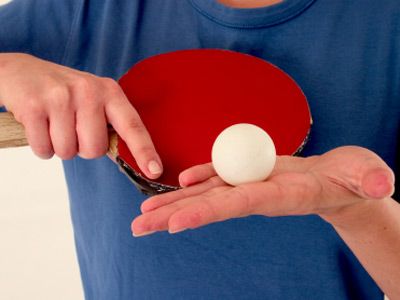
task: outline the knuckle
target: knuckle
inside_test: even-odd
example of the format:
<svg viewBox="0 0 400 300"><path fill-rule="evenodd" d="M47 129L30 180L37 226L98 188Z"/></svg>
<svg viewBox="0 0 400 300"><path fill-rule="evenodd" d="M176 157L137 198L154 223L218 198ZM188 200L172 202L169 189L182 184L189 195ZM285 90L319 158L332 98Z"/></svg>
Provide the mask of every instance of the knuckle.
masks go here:
<svg viewBox="0 0 400 300"><path fill-rule="evenodd" d="M210 197L208 196L204 196L202 200L199 203L196 210L188 216L190 218L188 218L191 224L195 227L199 226L208 222L211 220L218 221L225 219L223 215L215 209L214 205L209 201Z"/></svg>
<svg viewBox="0 0 400 300"><path fill-rule="evenodd" d="M139 156L143 158L150 158L154 156L154 149L152 147L148 146L140 146L142 147L138 147L135 152L135 156Z"/></svg>
<svg viewBox="0 0 400 300"><path fill-rule="evenodd" d="M72 147L63 147L61 148L56 150L56 155L60 158L64 160L68 160L73 158L77 153L76 149Z"/></svg>
<svg viewBox="0 0 400 300"><path fill-rule="evenodd" d="M170 226L172 222L176 222L185 224L185 226L193 229L198 227L207 222L208 219L215 219L214 215L211 213L212 216L210 218L210 211L209 204L206 203L206 198L202 197L203 201L201 201L196 205L195 209L181 211L175 215L169 220L168 225Z"/></svg>
<svg viewBox="0 0 400 300"><path fill-rule="evenodd" d="M108 150L106 146L94 145L96 146L92 146L85 149L80 149L79 154L82 158L87 159L93 159L98 158L103 156L107 153L107 149Z"/></svg>
<svg viewBox="0 0 400 300"><path fill-rule="evenodd" d="M93 103L97 99L96 96L96 90L97 90L95 81L90 76L84 75L82 77L82 75L75 78L72 84L73 84L73 89L77 95L81 96L80 97L79 101L83 101L83 103L89 104Z"/></svg>
<svg viewBox="0 0 400 300"><path fill-rule="evenodd" d="M102 82L103 86L104 86L108 93L119 96L122 95L122 90L118 83L114 79L105 77L107 78L101 78Z"/></svg>
<svg viewBox="0 0 400 300"><path fill-rule="evenodd" d="M91 151L91 155L93 158L97 158L103 156L107 153L107 149L108 150L106 146L101 147L99 146L95 146L97 147L93 147Z"/></svg>
<svg viewBox="0 0 400 300"><path fill-rule="evenodd" d="M195 228L199 226L203 223L205 218L204 216L205 212L202 210L198 210L187 215L185 219L187 220L184 220L188 223L189 227L194 229Z"/></svg>
<svg viewBox="0 0 400 300"><path fill-rule="evenodd" d="M54 154L54 152L52 148L48 145L43 145L37 144L39 145L33 145L31 146L32 150L35 154L37 156L43 159L47 159L51 158Z"/></svg>
<svg viewBox="0 0 400 300"><path fill-rule="evenodd" d="M27 94L29 95L25 95L26 99L25 103L23 103L25 110L33 112L36 112L41 110L43 105L39 99L39 97L35 95L33 95Z"/></svg>
<svg viewBox="0 0 400 300"><path fill-rule="evenodd" d="M69 94L68 90L65 86L58 84L56 84L51 87L52 88L47 89L47 97L51 99L68 99Z"/></svg>
<svg viewBox="0 0 400 300"><path fill-rule="evenodd" d="M128 121L124 123L126 124L123 125L126 132L130 133L134 132L136 134L146 134L147 132L144 126L140 120L136 119L131 119Z"/></svg>
<svg viewBox="0 0 400 300"><path fill-rule="evenodd" d="M48 90L46 97L51 104L51 106L59 111L66 111L70 109L70 100L69 93L67 89L67 88L60 86L55 86Z"/></svg>
<svg viewBox="0 0 400 300"><path fill-rule="evenodd" d="M162 219L158 220L157 219L153 220L151 224L148 229L150 230L148 231L157 231L166 230L168 227L168 220Z"/></svg>
<svg viewBox="0 0 400 300"><path fill-rule="evenodd" d="M92 89L92 80L89 76L83 75L79 75L74 78L72 82L73 87L81 92L85 92L93 90Z"/></svg>

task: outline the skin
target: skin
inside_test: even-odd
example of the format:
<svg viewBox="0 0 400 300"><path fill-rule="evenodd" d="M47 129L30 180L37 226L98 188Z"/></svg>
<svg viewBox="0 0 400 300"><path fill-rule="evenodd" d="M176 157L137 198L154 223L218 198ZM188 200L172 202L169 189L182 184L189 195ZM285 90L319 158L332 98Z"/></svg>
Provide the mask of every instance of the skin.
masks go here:
<svg viewBox="0 0 400 300"><path fill-rule="evenodd" d="M391 197L394 192L394 173L379 156L365 148L350 146L334 149L322 155L305 158L279 156L274 171L266 181L233 187L226 184L219 178L210 164L195 166L183 172L180 176L181 190L152 197L141 204L142 214L132 222L132 231L134 236L143 236L159 231L168 230L171 234L225 220L253 215L261 215L270 217L315 214L330 223L376 282L389 298L393 300L400 299L400 254L400 205ZM239 8L259 7L275 4L275 1L259 1L219 0L223 4Z"/></svg>
<svg viewBox="0 0 400 300"><path fill-rule="evenodd" d="M391 197L394 189L394 175L384 161L371 151L358 147L340 147L322 155L305 158L278 157L274 172L267 181L234 187L227 185L218 177L210 164L195 166L180 174L180 184L185 187L178 191L150 198L141 205L143 214L132 222L132 231L136 237L164 230L174 233L229 219L252 215L277 216L316 214L332 225L381 288L392 300L400 299L400 247L400 205ZM111 125L127 143L143 172L150 178L156 179L162 172L161 162L149 135L136 111L130 104L115 81L47 62L26 54L10 53L0 55L0 105L5 105L25 127L27 136L32 149L39 157L50 158L55 154L64 159L69 159L77 155L88 159L103 156L108 149L107 124ZM260 7L275 4L281 0L219 0L223 4L238 8Z"/></svg>
<svg viewBox="0 0 400 300"><path fill-rule="evenodd" d="M227 6L233 7L236 8L252 8L263 7L275 4L282 2L282 0L245 0L247 1L239 0L220 0L217 2L219 2Z"/></svg>
<svg viewBox="0 0 400 300"><path fill-rule="evenodd" d="M132 222L132 231L134 236L143 236L159 231L167 230L171 233L177 233L189 229L193 229L216 222L253 215L261 215L271 217L316 214L331 224L351 249L366 269L385 293L392 299L400 299L400 289L398 284L400 277L398 270L400 266L400 206L391 196L394 190L394 175L391 169L374 153L364 148L351 146L337 148L322 155L305 158L284 156L278 157L274 171L266 181L233 187L226 184L217 176L211 164L195 166L183 172L180 176L180 183L184 188L175 192L155 196L143 202L141 206L142 214Z"/></svg>
<svg viewBox="0 0 400 300"><path fill-rule="evenodd" d="M130 104L117 82L109 78L101 78L88 73L79 71L36 58L26 54L10 53L0 55L0 105L5 105L7 109L13 113L17 121L24 125L28 141L34 153L38 156L45 159L51 158L55 154L62 159L70 159L79 154L83 158L90 159L103 156L108 150L108 136L107 125L110 124L120 136L124 139L143 172L150 178L154 179L159 177L162 172L162 164L150 137L137 112Z"/></svg>

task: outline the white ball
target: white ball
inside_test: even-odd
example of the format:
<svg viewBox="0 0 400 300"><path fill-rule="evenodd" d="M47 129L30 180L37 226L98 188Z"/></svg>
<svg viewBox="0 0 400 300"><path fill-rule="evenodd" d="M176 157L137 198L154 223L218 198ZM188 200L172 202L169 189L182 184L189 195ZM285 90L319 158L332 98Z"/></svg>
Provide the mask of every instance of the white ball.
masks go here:
<svg viewBox="0 0 400 300"><path fill-rule="evenodd" d="M264 180L269 176L273 169L276 161L276 152L274 144L270 136L264 130L257 126L250 124L243 123L230 126L222 131L215 141L212 148L212 161L214 168L219 176L227 183L231 185L236 185Z"/></svg>

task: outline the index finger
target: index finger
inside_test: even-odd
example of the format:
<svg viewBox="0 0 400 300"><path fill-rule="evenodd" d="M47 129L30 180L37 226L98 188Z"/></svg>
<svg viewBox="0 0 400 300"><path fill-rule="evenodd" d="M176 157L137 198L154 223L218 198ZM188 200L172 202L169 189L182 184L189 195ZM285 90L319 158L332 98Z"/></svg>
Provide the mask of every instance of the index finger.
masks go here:
<svg viewBox="0 0 400 300"><path fill-rule="evenodd" d="M108 121L119 135L126 143L129 149L136 161L138 166L145 174L149 179L156 179L162 174L163 170L162 163L149 134L138 113L125 96L121 90L120 95L111 100L109 100L105 106L105 111Z"/></svg>

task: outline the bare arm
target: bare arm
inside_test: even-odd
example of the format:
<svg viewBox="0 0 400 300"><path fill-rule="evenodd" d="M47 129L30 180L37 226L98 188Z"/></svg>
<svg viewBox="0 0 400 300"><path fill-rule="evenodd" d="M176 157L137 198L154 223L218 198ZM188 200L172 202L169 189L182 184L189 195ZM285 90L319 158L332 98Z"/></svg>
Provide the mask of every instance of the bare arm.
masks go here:
<svg viewBox="0 0 400 300"><path fill-rule="evenodd" d="M334 226L335 229L379 286L393 300L400 299L400 205L391 196L394 190L394 175L391 169L374 153L364 148L350 146L337 148L322 155L307 158L279 157L273 174L267 181L232 187L226 185L218 177L210 164L196 166L182 173L180 177L181 184L188 187L178 191L153 197L144 202L141 207L143 214L135 219L132 224L132 230L136 236L161 230L168 230L172 233L195 228L214 222L251 215L280 216L317 214Z"/></svg>
<svg viewBox="0 0 400 300"><path fill-rule="evenodd" d="M55 154L64 159L70 159L77 155L88 159L100 157L106 153L108 148L108 136L107 125L111 124L120 136L124 139L143 172L150 178L156 178L161 175L162 169L161 161L156 151L150 136L135 109L128 100L117 82L109 78L98 77L92 74L76 70L40 59L30 55L17 53L2 53L0 57L0 103L6 107L25 128L27 139L35 154L43 158L50 158Z"/></svg>
<svg viewBox="0 0 400 300"><path fill-rule="evenodd" d="M382 200L370 202L359 206L348 208L340 212L340 214L333 218L328 220L355 255L367 271L385 293L392 300L400 299L400 205L392 198L386 198Z"/></svg>

